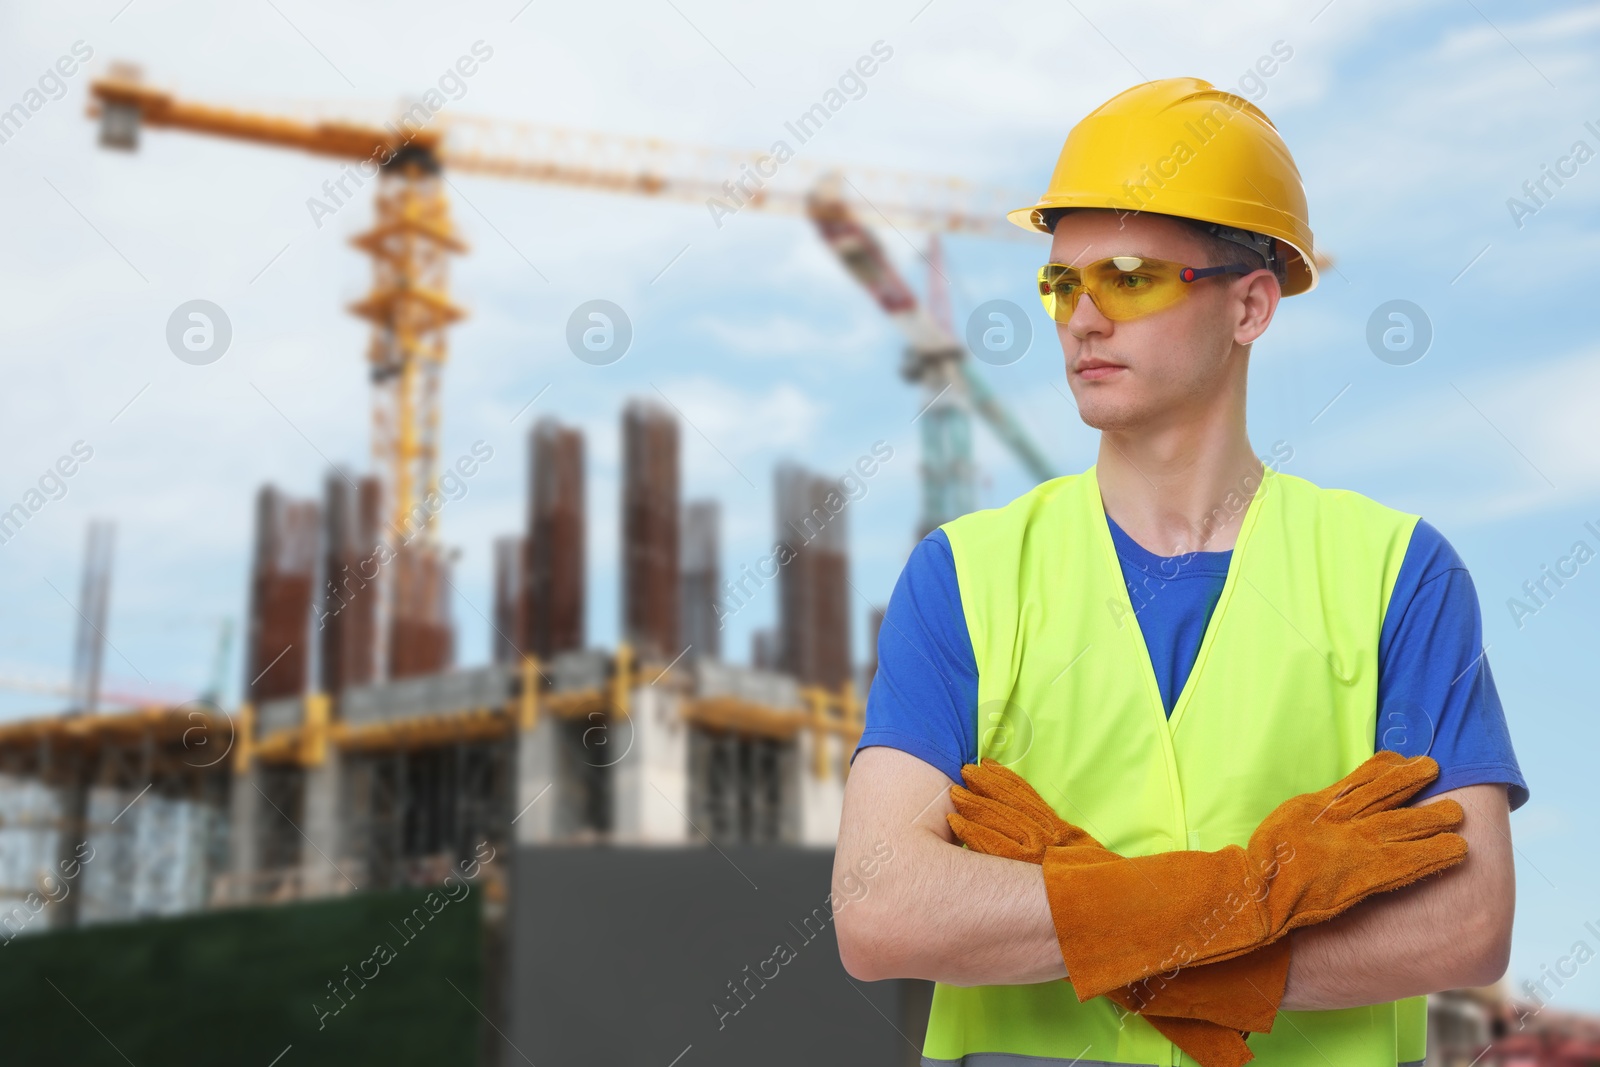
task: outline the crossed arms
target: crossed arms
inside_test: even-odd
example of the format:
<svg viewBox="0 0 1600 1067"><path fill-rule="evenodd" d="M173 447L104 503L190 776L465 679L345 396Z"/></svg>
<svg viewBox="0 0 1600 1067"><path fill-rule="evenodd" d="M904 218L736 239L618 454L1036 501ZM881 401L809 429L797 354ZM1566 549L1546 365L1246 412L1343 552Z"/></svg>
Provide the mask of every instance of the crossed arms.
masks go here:
<svg viewBox="0 0 1600 1067"><path fill-rule="evenodd" d="M1040 866L963 849L944 818L954 810L945 773L909 754L887 747L870 747L858 753L848 781L834 876L837 893L857 861L887 843L895 859L876 874L867 893L838 915L836 929L844 968L860 981L912 976L959 985L1038 983L1066 977ZM1514 878L1505 787L1489 783L1456 789L1422 803L1452 797L1466 813L1459 832L1469 843L1465 861L1413 885L1370 898L1334 919L1290 932L1294 944L1283 1010L1332 1009L1378 1003L1449 988L1492 984L1504 973L1508 961L1514 899Z"/></svg>

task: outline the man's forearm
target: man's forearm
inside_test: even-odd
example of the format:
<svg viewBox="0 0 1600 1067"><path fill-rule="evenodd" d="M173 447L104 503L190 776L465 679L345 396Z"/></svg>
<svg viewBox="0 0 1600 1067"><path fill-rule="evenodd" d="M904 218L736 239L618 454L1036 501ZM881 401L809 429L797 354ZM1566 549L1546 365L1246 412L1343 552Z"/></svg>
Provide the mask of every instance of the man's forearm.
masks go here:
<svg viewBox="0 0 1600 1067"><path fill-rule="evenodd" d="M869 920L876 928L866 934L880 965L889 969L878 977L915 977L959 985L1035 983L1064 977L1066 973L1052 922L1040 866L983 855L927 835L922 841L904 846L908 864L895 873L899 884L872 887L885 890L883 907L899 910L900 922L880 922L876 915Z"/></svg>
<svg viewBox="0 0 1600 1067"><path fill-rule="evenodd" d="M953 809L943 774L915 758L888 748L868 748L858 755L847 796L835 866L835 893L846 896L841 879L884 838L893 849L893 860L883 865L860 899L839 911L836 927L843 961L850 974L865 981L908 976L961 985L1037 983L1066 977L1039 866L962 849L944 819ZM877 762L893 766L893 780L915 782L911 789L879 790L877 783L892 779Z"/></svg>
<svg viewBox="0 0 1600 1067"><path fill-rule="evenodd" d="M920 760L892 749L875 748L861 752L847 794L835 874L835 892L849 896L839 878L881 841L892 845L895 858L873 881L867 894L838 915L837 930L843 962L852 975L867 980L914 976L958 985L1034 983L1066 976L1039 866L960 849L944 818L953 809L944 775ZM1461 829L1471 849L1464 863L1416 885L1374 897L1334 920L1295 931L1292 963L1282 1008L1286 1010L1321 1010L1377 1003L1447 988L1493 982L1504 971L1515 894L1505 794L1500 786L1475 786L1442 794L1460 801L1467 814Z"/></svg>
<svg viewBox="0 0 1600 1067"><path fill-rule="evenodd" d="M1504 787L1484 784L1450 791L1423 803L1451 796L1461 803L1466 814L1460 832L1468 839L1469 855L1460 865L1417 884L1372 898L1332 920L1295 931L1283 1010L1324 1010L1366 1005L1462 986L1491 984L1504 972L1514 904L1514 878Z"/></svg>

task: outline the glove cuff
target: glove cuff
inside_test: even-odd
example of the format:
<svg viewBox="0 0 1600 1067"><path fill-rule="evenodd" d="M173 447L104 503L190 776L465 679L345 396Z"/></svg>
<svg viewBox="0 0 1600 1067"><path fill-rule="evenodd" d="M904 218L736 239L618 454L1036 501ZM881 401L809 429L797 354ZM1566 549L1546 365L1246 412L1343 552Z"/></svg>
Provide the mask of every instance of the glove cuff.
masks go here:
<svg viewBox="0 0 1600 1067"><path fill-rule="evenodd" d="M1286 936L1232 959L1185 968L1169 980L1160 974L1128 987L1125 998L1142 1014L1207 1020L1235 1030L1270 1033L1284 994L1291 955L1291 938Z"/></svg>
<svg viewBox="0 0 1600 1067"><path fill-rule="evenodd" d="M1043 864L1048 900L1067 972L1080 1002L1157 974L1173 975L1182 967L1235 957L1267 941L1266 911L1250 890L1260 882L1252 878L1247 855L1242 847L1231 845L1216 851L1177 851L1127 858L1083 845L1047 848Z"/></svg>
<svg viewBox="0 0 1600 1067"><path fill-rule="evenodd" d="M1146 1021L1203 1067L1243 1067L1255 1058L1246 1041L1247 1034L1200 1020L1152 1015L1145 1017Z"/></svg>

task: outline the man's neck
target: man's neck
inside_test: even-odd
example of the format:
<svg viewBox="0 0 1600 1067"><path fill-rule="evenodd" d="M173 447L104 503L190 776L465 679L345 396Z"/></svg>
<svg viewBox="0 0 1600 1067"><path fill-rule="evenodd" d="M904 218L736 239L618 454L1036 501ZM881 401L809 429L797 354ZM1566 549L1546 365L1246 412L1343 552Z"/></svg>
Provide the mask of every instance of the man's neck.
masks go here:
<svg viewBox="0 0 1600 1067"><path fill-rule="evenodd" d="M1224 551L1234 548L1246 509L1263 476L1261 462L1252 451L1241 420L1205 426L1179 426L1157 431L1103 431L1095 470L1106 514L1136 542L1157 555L1172 556L1198 551Z"/></svg>

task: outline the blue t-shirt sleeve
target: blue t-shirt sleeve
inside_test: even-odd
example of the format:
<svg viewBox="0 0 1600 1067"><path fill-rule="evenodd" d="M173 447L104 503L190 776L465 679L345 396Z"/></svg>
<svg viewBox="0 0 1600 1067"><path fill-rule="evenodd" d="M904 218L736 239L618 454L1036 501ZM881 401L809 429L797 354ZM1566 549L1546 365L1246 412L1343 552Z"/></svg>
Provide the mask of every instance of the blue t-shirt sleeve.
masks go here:
<svg viewBox="0 0 1600 1067"><path fill-rule="evenodd" d="M1464 786L1489 783L1506 784L1511 811L1528 801L1529 791L1518 764L1483 642L1481 613L1475 586L1459 554L1432 525L1419 519L1404 558L1383 624L1379 654L1377 746L1409 756L1426 753L1438 761L1439 778L1414 798L1413 802Z"/></svg>
<svg viewBox="0 0 1600 1067"><path fill-rule="evenodd" d="M876 670L867 699L864 731L855 752L874 745L900 749L941 770L955 783L961 782L960 766L976 761L977 666L966 624L950 545L943 530L935 530L916 545L894 588L879 632Z"/></svg>

